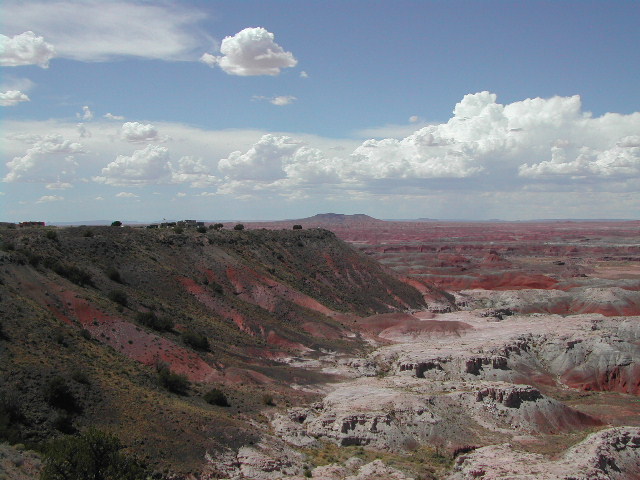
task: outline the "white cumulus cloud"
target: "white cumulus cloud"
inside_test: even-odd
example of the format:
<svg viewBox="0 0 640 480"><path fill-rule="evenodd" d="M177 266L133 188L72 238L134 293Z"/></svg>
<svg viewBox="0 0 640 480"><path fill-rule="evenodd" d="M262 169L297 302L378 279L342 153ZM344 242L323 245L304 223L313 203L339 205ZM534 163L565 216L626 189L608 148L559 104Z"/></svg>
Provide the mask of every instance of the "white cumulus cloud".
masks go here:
<svg viewBox="0 0 640 480"><path fill-rule="evenodd" d="M211 67L218 65L228 74L243 76L270 75L278 75L283 68L293 67L298 63L292 53L286 51L276 43L274 34L261 27L246 28L234 35L225 37L222 42L220 48L221 56L217 56L207 53L203 54L200 60Z"/></svg>
<svg viewBox="0 0 640 480"><path fill-rule="evenodd" d="M50 190L64 190L69 189L74 187L71 183L57 181L57 182L46 184L46 188Z"/></svg>
<svg viewBox="0 0 640 480"><path fill-rule="evenodd" d="M142 124L138 122L125 122L122 126L120 135L122 139L132 143L144 143L158 140L158 131L152 124Z"/></svg>
<svg viewBox="0 0 640 480"><path fill-rule="evenodd" d="M77 113L76 115L78 119L85 121L89 121L93 119L93 114L88 106L87 107L86 105L82 107L82 113Z"/></svg>
<svg viewBox="0 0 640 480"><path fill-rule="evenodd" d="M27 95L20 91L16 90L11 90L4 92L0 92L0 106L14 106L22 102L30 101L30 99Z"/></svg>
<svg viewBox="0 0 640 480"><path fill-rule="evenodd" d="M26 31L26 32L10 37L0 34L0 66L14 66L37 65L43 68L48 68L49 62L56 54L55 48L50 44L46 42L42 36L38 36L32 31ZM6 19L10 19L12 15L5 14Z"/></svg>
<svg viewBox="0 0 640 480"><path fill-rule="evenodd" d="M111 120L116 120L120 121L125 119L125 117L123 116L115 115L111 113L107 113L102 117Z"/></svg>
<svg viewBox="0 0 640 480"><path fill-rule="evenodd" d="M51 196L43 196L38 199L36 203L48 203L52 202L63 201L65 197L60 196L56 196L55 195Z"/></svg>
<svg viewBox="0 0 640 480"><path fill-rule="evenodd" d="M79 143L66 140L60 135L48 135L41 138L33 138L31 146L24 155L15 157L6 164L9 171L2 181L9 182L38 182L49 183L58 181L62 178L69 179L73 178L78 164L75 159L75 154L84 153L84 147Z"/></svg>
<svg viewBox="0 0 640 480"><path fill-rule="evenodd" d="M279 186L285 188L292 185L334 183L339 181L338 171L339 167L339 160L326 157L321 150L306 145L287 136L281 136L266 134L245 153L238 151L233 152L226 158L219 161L218 168L226 177L228 183L221 188L229 192L247 187L249 182L254 182L256 188L275 188Z"/></svg>
<svg viewBox="0 0 640 480"><path fill-rule="evenodd" d="M115 161L112 162L102 169L100 176L94 177L94 181L111 185L129 185L138 186L162 183L167 183L170 179L170 174L169 153L166 147L151 144L143 149L134 151L132 156L118 155Z"/></svg>
<svg viewBox="0 0 640 480"><path fill-rule="evenodd" d="M294 96L289 96L277 96L271 99L270 102L274 105L279 106L283 106L288 105L292 103L298 99Z"/></svg>
<svg viewBox="0 0 640 480"><path fill-rule="evenodd" d="M211 168L204 162L202 158L190 156L184 156L179 159L177 166L172 165L172 179L174 183L190 183L192 187L199 188L204 188L219 183L219 179L215 176L211 174Z"/></svg>
<svg viewBox="0 0 640 480"><path fill-rule="evenodd" d="M120 198L136 198L139 196L135 194L130 192L120 192L116 194L115 197Z"/></svg>

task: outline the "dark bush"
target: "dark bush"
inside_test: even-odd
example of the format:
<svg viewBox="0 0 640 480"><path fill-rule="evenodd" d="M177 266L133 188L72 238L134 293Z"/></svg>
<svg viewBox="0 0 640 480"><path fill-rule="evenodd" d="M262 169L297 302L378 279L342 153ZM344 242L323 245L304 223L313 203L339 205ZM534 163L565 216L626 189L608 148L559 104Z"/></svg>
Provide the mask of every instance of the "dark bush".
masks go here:
<svg viewBox="0 0 640 480"><path fill-rule="evenodd" d="M108 298L114 302L119 304L123 306L123 307L127 307L128 303L128 299L127 295L124 291L120 290L113 290L108 293Z"/></svg>
<svg viewBox="0 0 640 480"><path fill-rule="evenodd" d="M224 407L229 407L230 405L225 395L221 390L217 388L213 388L213 389L207 392L203 397L206 402L213 405Z"/></svg>
<svg viewBox="0 0 640 480"><path fill-rule="evenodd" d="M293 230L301 230L303 228L302 225L296 224L297 225L293 225Z"/></svg>
<svg viewBox="0 0 640 480"><path fill-rule="evenodd" d="M200 233L205 233L207 232L207 228L203 226L199 226L197 229L197 232Z"/></svg>
<svg viewBox="0 0 640 480"><path fill-rule="evenodd" d="M174 325L173 321L166 317L159 317L153 312L138 312L136 315L136 321L154 330L159 331L170 331L173 329Z"/></svg>
<svg viewBox="0 0 640 480"><path fill-rule="evenodd" d="M3 240L2 242L2 246L1 248L5 251L14 251L15 249L15 243L14 243L10 241Z"/></svg>
<svg viewBox="0 0 640 480"><path fill-rule="evenodd" d="M91 382L88 375L82 370L79 368L77 368L72 371L71 376L72 379L77 382L84 385L90 385Z"/></svg>
<svg viewBox="0 0 640 480"><path fill-rule="evenodd" d="M225 226L221 223L216 223L209 227L212 228L215 230L219 230L223 228Z"/></svg>
<svg viewBox="0 0 640 480"><path fill-rule="evenodd" d="M107 277L111 280L118 283L123 283L122 280L121 276L118 270L112 267L107 270Z"/></svg>
<svg viewBox="0 0 640 480"><path fill-rule="evenodd" d="M264 394L262 397L262 401L264 405L271 406L275 406L275 403L272 395L268 394Z"/></svg>
<svg viewBox="0 0 640 480"><path fill-rule="evenodd" d="M245 230L243 229L245 228L243 224L237 224L234 226L234 230L239 231Z"/></svg>
<svg viewBox="0 0 640 480"><path fill-rule="evenodd" d="M111 223L111 226L114 227L120 227L122 226L122 222L120 221L115 221Z"/></svg>
<svg viewBox="0 0 640 480"><path fill-rule="evenodd" d="M48 383L45 388L45 399L51 406L70 412L79 412L81 409L79 404L64 378L55 375Z"/></svg>
<svg viewBox="0 0 640 480"><path fill-rule="evenodd" d="M91 334L88 330L83 328L83 329L80 330L80 336L85 339L87 340L91 340Z"/></svg>
<svg viewBox="0 0 640 480"><path fill-rule="evenodd" d="M182 234L184 231L185 230L181 227L177 227L177 226L173 228L174 232L174 233L178 234Z"/></svg>
<svg viewBox="0 0 640 480"><path fill-rule="evenodd" d="M210 351L210 346L207 337L194 331L188 330L182 333L183 341L188 345L197 350L204 351Z"/></svg>
<svg viewBox="0 0 640 480"><path fill-rule="evenodd" d="M40 476L40 480L143 480L150 474L140 462L121 453L123 447L117 437L92 428L80 435L74 436L66 435L54 440L47 445L44 456L44 466Z"/></svg>
<svg viewBox="0 0 640 480"><path fill-rule="evenodd" d="M92 230L89 229L84 232L83 236L87 238L95 236Z"/></svg>
<svg viewBox="0 0 640 480"><path fill-rule="evenodd" d="M24 421L24 417L20 409L20 403L17 396L10 395L4 392L0 392L0 441L7 441L10 443L18 443L21 439L21 429L20 424Z"/></svg>
<svg viewBox="0 0 640 480"><path fill-rule="evenodd" d="M45 236L48 239L54 241L58 241L58 239L57 232L54 230L47 230Z"/></svg>
<svg viewBox="0 0 640 480"><path fill-rule="evenodd" d="M73 265L59 263L53 260L47 260L45 265L50 267L57 274L66 278L72 282L80 286L93 286L91 275L87 272Z"/></svg>
<svg viewBox="0 0 640 480"><path fill-rule="evenodd" d="M73 415L68 412L61 412L59 411L55 413L51 423L53 427L58 431L65 434L71 434L76 433L77 430L73 424Z"/></svg>
<svg viewBox="0 0 640 480"><path fill-rule="evenodd" d="M179 374L172 372L167 364L162 363L157 365L157 369L160 383L163 387L172 392L181 395L186 395L190 385L189 381L185 375Z"/></svg>

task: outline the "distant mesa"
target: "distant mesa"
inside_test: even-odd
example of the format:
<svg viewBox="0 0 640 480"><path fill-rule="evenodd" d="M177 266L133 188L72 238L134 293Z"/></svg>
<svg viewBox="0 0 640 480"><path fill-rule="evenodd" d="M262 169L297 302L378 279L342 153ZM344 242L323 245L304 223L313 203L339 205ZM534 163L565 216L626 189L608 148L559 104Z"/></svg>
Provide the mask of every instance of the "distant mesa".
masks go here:
<svg viewBox="0 0 640 480"><path fill-rule="evenodd" d="M361 224L382 223L383 221L364 214L356 214L350 215L331 213L325 213L323 214L317 214L311 217L298 220L298 222L308 224L334 225L353 224Z"/></svg>

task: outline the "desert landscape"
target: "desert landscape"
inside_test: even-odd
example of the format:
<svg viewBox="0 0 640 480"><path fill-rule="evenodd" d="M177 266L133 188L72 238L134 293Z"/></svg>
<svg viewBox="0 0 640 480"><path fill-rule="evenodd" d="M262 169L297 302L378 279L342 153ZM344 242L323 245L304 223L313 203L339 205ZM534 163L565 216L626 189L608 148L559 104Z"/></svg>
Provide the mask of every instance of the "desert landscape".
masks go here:
<svg viewBox="0 0 640 480"><path fill-rule="evenodd" d="M529 479L640 479L640 221L451 222L439 221L382 221L363 215L325 214L291 221L189 228L101 227L5 227L1 229L2 347L1 377L3 443L0 470L6 478L33 479L51 462L42 446L63 435L80 435L92 426L120 438L123 453L138 460L153 478L216 479ZM54 380L67 392L66 401L51 400Z"/></svg>

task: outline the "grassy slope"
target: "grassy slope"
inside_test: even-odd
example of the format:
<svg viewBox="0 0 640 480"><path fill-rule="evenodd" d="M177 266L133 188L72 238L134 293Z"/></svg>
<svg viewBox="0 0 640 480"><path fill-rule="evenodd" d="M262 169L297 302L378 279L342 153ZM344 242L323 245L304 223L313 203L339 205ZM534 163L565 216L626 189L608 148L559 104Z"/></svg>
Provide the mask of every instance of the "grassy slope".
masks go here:
<svg viewBox="0 0 640 480"><path fill-rule="evenodd" d="M19 414L11 423L9 434L26 442L40 442L64 430L81 429L92 424L117 434L133 452L145 458L157 469L168 468L182 472L198 469L205 452L252 442L254 433L246 421L263 408L262 395L266 390L281 404L305 400L304 395L288 388L288 382L309 383L331 379L271 361L272 356L295 354L297 346L343 350L360 348L359 342L345 337L346 329L326 310L363 315L421 306L422 300L418 292L385 274L378 265L339 241L329 231L227 231L200 233L101 227L57 229L0 230L0 312L3 336L0 340L0 393L5 404L14 405ZM142 363L134 359L151 347L149 339L157 343L161 355L168 355L171 368L182 369L199 382L192 384L187 396L172 394L160 386L153 362ZM59 376L78 403L75 408L59 409L47 401L48 383ZM156 332L136 322L136 313L151 310L175 323L172 331ZM230 400L230 409L208 405L201 397L212 386L223 388ZM189 329L208 337L211 352L193 351L180 335ZM126 294L126 307L108 298L115 290ZM117 270L122 282L109 279L108 271Z"/></svg>

